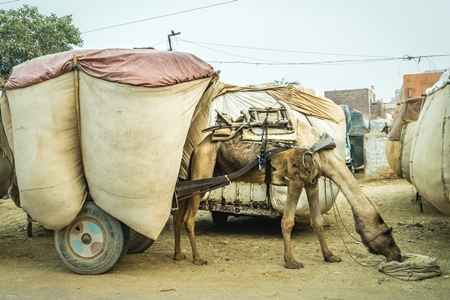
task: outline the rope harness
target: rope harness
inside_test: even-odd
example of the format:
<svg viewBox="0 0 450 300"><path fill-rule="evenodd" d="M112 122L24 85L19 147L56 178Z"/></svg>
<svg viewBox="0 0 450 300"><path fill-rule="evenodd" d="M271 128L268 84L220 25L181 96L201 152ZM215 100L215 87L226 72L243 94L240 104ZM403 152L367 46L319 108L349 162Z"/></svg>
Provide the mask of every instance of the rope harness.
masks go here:
<svg viewBox="0 0 450 300"><path fill-rule="evenodd" d="M313 148L309 148L303 153L302 158L302 164L304 168L307 168L305 161L305 157L306 155L310 155L311 156L310 165L309 163L310 177L309 181L311 184L315 184L316 183L316 179L314 175L313 177L313 170L315 162L315 160L314 151L311 149Z"/></svg>
<svg viewBox="0 0 450 300"><path fill-rule="evenodd" d="M345 242L342 233L339 223L340 219L343 227L350 237L351 236L357 243L362 243L362 241L354 237L354 234L349 231L344 222L337 206L336 201L333 204L333 210L337 227L338 229L339 235L343 244L347 252L352 259L358 264L365 267L374 267L383 262L381 261L376 263L372 265L365 264L360 262L352 255ZM369 241L366 242L369 243L373 241L386 231L383 230L382 231ZM331 185L331 179L329 179L330 183L331 196L333 200L334 198L335 200L333 189ZM326 192L325 194L325 201L326 199ZM339 217L339 221L338 219L338 215Z"/></svg>
<svg viewBox="0 0 450 300"><path fill-rule="evenodd" d="M266 158L266 151L268 136L268 118L271 107L268 107L267 110L266 116L261 126L262 129L261 142L260 154L258 155L259 163L259 170L262 170L262 166L266 163L267 159Z"/></svg>

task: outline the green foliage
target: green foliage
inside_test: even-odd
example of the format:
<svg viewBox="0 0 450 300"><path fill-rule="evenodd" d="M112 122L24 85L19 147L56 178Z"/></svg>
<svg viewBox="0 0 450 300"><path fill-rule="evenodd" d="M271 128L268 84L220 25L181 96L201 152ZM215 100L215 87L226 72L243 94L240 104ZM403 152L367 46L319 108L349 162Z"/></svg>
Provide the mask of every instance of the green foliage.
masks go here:
<svg viewBox="0 0 450 300"><path fill-rule="evenodd" d="M289 84L296 85L300 86L301 85L300 82L296 81L292 81L292 82L285 81L285 79L283 78L280 80L275 80L271 83L280 84L288 85Z"/></svg>
<svg viewBox="0 0 450 300"><path fill-rule="evenodd" d="M58 17L54 14L47 16L40 14L37 7L25 5L17 10L0 10L0 77L7 78L13 66L29 60L43 55L72 50L74 46L82 47L83 43L79 29L72 25L72 15Z"/></svg>

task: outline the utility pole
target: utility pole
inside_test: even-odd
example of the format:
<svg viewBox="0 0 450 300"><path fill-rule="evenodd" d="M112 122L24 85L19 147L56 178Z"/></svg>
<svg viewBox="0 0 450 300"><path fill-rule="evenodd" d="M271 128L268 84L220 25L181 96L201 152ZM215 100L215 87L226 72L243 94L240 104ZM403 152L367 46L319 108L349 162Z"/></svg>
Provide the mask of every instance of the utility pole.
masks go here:
<svg viewBox="0 0 450 300"><path fill-rule="evenodd" d="M375 99L375 95L373 91L374 91L374 87L372 84L370 90L371 88L372 93L369 93L368 106L369 104L368 110L369 114L369 118L368 122L369 130L372 128L370 128L371 124L371 117L372 117L371 113L372 99L372 95Z"/></svg>
<svg viewBox="0 0 450 300"><path fill-rule="evenodd" d="M181 32L176 33L172 30L171 29L171 34L168 34L169 50L170 51L172 51L171 37L175 36L180 34Z"/></svg>

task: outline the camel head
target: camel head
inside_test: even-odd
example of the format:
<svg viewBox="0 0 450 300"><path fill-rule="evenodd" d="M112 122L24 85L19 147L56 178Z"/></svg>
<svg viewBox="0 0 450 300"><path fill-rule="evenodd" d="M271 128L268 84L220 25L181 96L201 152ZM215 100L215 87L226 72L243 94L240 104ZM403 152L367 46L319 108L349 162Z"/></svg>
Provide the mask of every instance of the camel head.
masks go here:
<svg viewBox="0 0 450 300"><path fill-rule="evenodd" d="M387 261L401 261L401 252L393 237L392 232L392 227L388 227L387 225L378 213L375 219L370 226L364 225L363 227L362 223L355 219L356 223L356 231L360 234L362 239L362 243L367 247L369 252L376 255L382 255L386 257Z"/></svg>

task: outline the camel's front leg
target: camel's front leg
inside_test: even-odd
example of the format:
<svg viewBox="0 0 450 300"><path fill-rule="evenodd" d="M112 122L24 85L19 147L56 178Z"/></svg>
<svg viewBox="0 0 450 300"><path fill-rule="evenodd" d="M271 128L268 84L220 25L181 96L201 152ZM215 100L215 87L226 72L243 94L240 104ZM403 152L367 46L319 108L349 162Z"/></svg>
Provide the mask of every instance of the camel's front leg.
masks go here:
<svg viewBox="0 0 450 300"><path fill-rule="evenodd" d="M194 264L204 265L208 262L202 259L197 248L194 231L195 227L195 217L197 213L201 199L200 195L192 197L189 203L188 209L185 216L185 223L189 238L192 250Z"/></svg>
<svg viewBox="0 0 450 300"><path fill-rule="evenodd" d="M295 213L298 201L300 197L303 186L303 183L286 178L288 190L287 191L287 196L282 219L281 222L282 231L284 242L284 259L286 268L294 269L298 269L303 268L304 265L302 263L298 263L294 258L292 254L291 235L292 229L295 224Z"/></svg>
<svg viewBox="0 0 450 300"><path fill-rule="evenodd" d="M319 194L318 184L314 184L306 183L305 188L307 195L310 212L310 221L313 228L318 238L321 247L322 253L326 262L339 262L342 260L333 254L329 249L327 243L325 239L324 231L323 227L324 223L323 217L321 213L318 192Z"/></svg>

